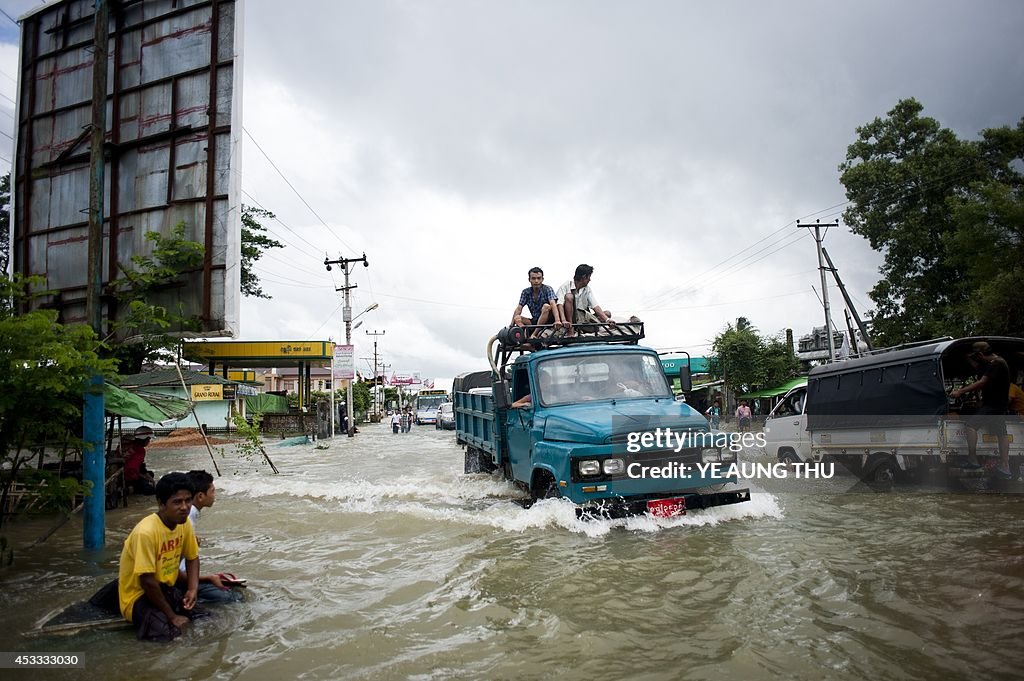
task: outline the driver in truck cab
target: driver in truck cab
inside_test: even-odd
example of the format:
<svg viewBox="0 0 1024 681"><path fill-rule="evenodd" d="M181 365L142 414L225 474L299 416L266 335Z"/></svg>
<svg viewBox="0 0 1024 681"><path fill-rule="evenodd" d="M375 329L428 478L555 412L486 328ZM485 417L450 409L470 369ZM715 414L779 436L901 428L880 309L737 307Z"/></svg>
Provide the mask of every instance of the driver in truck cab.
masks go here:
<svg viewBox="0 0 1024 681"><path fill-rule="evenodd" d="M538 372L538 377L541 394L546 397L549 402L554 400L554 382L550 372L546 370L542 370ZM510 408L519 409L529 409L532 405L532 394L528 393L510 404Z"/></svg>

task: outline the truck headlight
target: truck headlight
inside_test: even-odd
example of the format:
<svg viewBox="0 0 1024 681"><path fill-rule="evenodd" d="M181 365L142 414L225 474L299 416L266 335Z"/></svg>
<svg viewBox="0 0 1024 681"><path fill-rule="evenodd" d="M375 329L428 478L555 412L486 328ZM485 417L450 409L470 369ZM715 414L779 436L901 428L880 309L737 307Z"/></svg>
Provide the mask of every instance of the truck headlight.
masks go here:
<svg viewBox="0 0 1024 681"><path fill-rule="evenodd" d="M613 475L621 473L625 470L624 460L620 458L611 458L603 461L603 472L607 475Z"/></svg>
<svg viewBox="0 0 1024 681"><path fill-rule="evenodd" d="M599 474L602 466L598 460L583 460L578 463L578 468L580 475L584 476L595 475Z"/></svg>
<svg viewBox="0 0 1024 681"><path fill-rule="evenodd" d="M721 451L721 460L724 462L728 461L733 462L737 460L737 452L730 449L725 449Z"/></svg>
<svg viewBox="0 0 1024 681"><path fill-rule="evenodd" d="M703 463L710 463L719 462L721 459L721 454L719 449L715 448L702 449L701 455Z"/></svg>

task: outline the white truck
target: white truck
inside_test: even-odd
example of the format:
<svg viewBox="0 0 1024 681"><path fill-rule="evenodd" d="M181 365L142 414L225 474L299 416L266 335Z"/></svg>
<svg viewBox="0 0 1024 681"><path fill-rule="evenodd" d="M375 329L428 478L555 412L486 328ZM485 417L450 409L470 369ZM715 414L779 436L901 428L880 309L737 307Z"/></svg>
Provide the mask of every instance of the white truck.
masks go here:
<svg viewBox="0 0 1024 681"><path fill-rule="evenodd" d="M973 399L952 400L949 393L973 382L979 370L967 360L974 342L984 340L1009 364L1011 382L1024 370L1024 339L1005 337L975 337L959 339L945 339L880 351L862 357L812 368L806 387L793 388L764 424L769 453L784 461L833 461L869 481L888 482L898 476L911 477L938 468L959 477L968 452L965 419L979 406ZM1016 415L1006 415L1011 471L1016 473L1024 460L1024 420ZM998 437L982 429L977 438L978 457L998 457Z"/></svg>
<svg viewBox="0 0 1024 681"><path fill-rule="evenodd" d="M806 404L807 382L803 381L789 390L772 411L765 421L764 430L768 453L782 463L789 464L811 461L810 449L804 408Z"/></svg>

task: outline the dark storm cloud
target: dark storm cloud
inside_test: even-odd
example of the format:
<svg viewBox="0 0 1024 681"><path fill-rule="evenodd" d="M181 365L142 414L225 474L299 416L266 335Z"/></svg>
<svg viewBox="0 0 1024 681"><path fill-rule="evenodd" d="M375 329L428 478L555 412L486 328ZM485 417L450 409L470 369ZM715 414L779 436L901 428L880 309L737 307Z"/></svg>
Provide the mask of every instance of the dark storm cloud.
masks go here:
<svg viewBox="0 0 1024 681"><path fill-rule="evenodd" d="M275 5L250 1L248 13L257 40L277 43L273 61L255 63L330 105L343 127L355 129L367 145L399 149L421 182L464 194L471 199L544 195L576 180L604 196L620 182L635 194L660 194L665 183L700 171L703 164L734 165L760 178L764 193L795 200L812 192L830 198L838 195L835 171L857 126L886 111L902 97L917 96L934 116L970 136L982 127L1012 122L1022 112L1021 63L1015 44L1023 28L1024 6L1009 2L955 3L719 3L709 7L673 2L559 2L331 3L311 12L312 22L337 28L326 33L281 21L260 28L259 16ZM630 187L640 168L647 189Z"/></svg>

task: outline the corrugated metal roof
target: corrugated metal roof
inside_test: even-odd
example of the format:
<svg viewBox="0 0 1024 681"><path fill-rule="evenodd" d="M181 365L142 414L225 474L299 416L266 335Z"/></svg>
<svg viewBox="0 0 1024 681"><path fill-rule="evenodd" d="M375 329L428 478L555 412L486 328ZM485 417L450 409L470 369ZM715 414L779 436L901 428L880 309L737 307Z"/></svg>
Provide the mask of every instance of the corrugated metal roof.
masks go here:
<svg viewBox="0 0 1024 681"><path fill-rule="evenodd" d="M164 386L181 386L181 380L176 369L162 369L121 377L121 385L125 387ZM221 377L189 370L181 370L186 385L222 384L239 385L237 382L225 379Z"/></svg>

